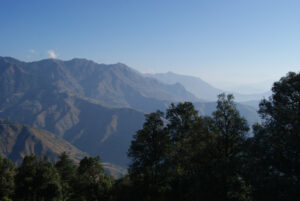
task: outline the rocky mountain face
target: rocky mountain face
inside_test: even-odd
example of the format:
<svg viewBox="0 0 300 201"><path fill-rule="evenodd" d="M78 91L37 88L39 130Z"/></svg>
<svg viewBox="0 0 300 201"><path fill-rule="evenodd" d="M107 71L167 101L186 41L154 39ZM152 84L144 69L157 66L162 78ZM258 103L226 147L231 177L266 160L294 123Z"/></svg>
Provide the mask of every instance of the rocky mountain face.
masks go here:
<svg viewBox="0 0 300 201"><path fill-rule="evenodd" d="M109 65L99 64L83 59L75 59L68 61L55 60L51 59L28 63L22 62L12 58L2 57L0 61L0 117L23 123L52 132L68 141L81 150L93 156L100 155L103 160L126 167L128 163L126 154L133 134L140 128L144 119L144 112L150 112L160 108L165 109L170 101L192 101L197 99L180 85L167 85L150 78L145 78L137 72L122 64Z"/></svg>
<svg viewBox="0 0 300 201"><path fill-rule="evenodd" d="M63 139L80 150L92 156L100 155L103 161L118 165L126 168L128 164L127 151L133 136L137 130L142 127L145 113L153 112L158 109L165 111L171 102L177 102L190 101L195 103L201 114L209 115L215 107L215 103L203 103L180 84L164 84L155 79L146 77L123 64L116 64L110 65L100 64L84 59L76 59L65 61L50 59L28 63L5 57L0 57L0 118L10 120L48 131L56 135L59 139ZM258 118L255 110L241 105L245 117L253 122ZM18 157L30 152L21 150Z"/></svg>
<svg viewBox="0 0 300 201"><path fill-rule="evenodd" d="M0 154L9 158L15 163L20 164L25 156L28 155L35 154L41 157L48 157L52 161L58 160L59 155L64 152L67 153L70 158L74 163L78 163L83 157L88 155L87 153L83 152L74 146L70 143L58 136L48 131L35 128L26 125L13 122L2 119L0 119ZM106 172L116 178L120 177L126 173L125 169L107 162L102 164Z"/></svg>
<svg viewBox="0 0 300 201"><path fill-rule="evenodd" d="M21 162L25 155L36 154L49 157L51 161L52 160L56 160L61 153L66 152L70 157L73 161L78 162L83 156L88 155L77 148L61 138L54 134L44 130L39 129L16 123L2 119L0 119L0 151L1 155L8 157L13 161L19 163Z"/></svg>
<svg viewBox="0 0 300 201"><path fill-rule="evenodd" d="M145 104L139 104L142 102L151 101L154 106L172 101L176 102L181 101L197 101L198 99L181 85L177 84L170 85L159 82L155 79L150 78L146 78L137 72L121 63L110 65L98 64L88 60L82 59L75 59L68 61L49 59L36 62L26 63L15 60L11 58L5 58L1 57L0 62L1 69L0 73L1 90L6 93L1 94L1 98L12 96L16 98L28 93L28 91L33 92L39 91L42 89L49 91L49 88L55 88L56 92L66 92L78 95L83 97L92 99L97 102L110 107L128 107L148 112L154 110Z"/></svg>

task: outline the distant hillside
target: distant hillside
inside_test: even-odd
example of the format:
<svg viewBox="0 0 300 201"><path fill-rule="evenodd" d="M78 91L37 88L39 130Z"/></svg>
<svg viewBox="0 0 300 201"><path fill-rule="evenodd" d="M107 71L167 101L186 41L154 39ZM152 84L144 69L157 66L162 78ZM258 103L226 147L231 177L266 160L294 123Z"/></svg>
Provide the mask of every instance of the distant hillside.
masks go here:
<svg viewBox="0 0 300 201"><path fill-rule="evenodd" d="M128 163L127 152L133 135L142 127L145 113L153 112L158 109L165 111L171 102L181 102L186 101L199 102L199 99L186 90L181 84L164 84L152 78L146 78L139 73L123 64L103 65L84 59L76 59L65 61L49 59L35 62L22 62L12 58L0 57L0 118L7 119L37 128L44 129L64 139L81 150L93 156L100 155L103 161L127 168ZM244 110L246 119L252 122L257 116L254 109L249 108ZM202 107L197 108L201 111L216 105L209 103L201 103ZM207 111L201 114L210 114Z"/></svg>
<svg viewBox="0 0 300 201"><path fill-rule="evenodd" d="M147 74L146 75L147 77L151 77L156 79L164 83L170 84L179 83L183 85L187 90L194 94L200 99L204 101L211 101L216 100L217 94L223 93L222 92L222 90L216 88L204 81L199 78L191 76L183 75L176 74L171 72L166 72L168 73Z"/></svg>
<svg viewBox="0 0 300 201"><path fill-rule="evenodd" d="M99 104L93 103L66 93L57 93L50 90L34 94L21 100L10 107L3 108L0 114L0 118L7 118L19 122L25 123L35 127L48 130L63 138L85 152L93 156L100 155L103 160L109 162L123 166L126 166L128 161L126 154L133 134L140 128L144 120L144 113L139 112L131 109L116 109L104 107Z"/></svg>
<svg viewBox="0 0 300 201"><path fill-rule="evenodd" d="M194 94L198 98L205 101L214 101L217 99L217 95L223 92L230 93L231 93L235 96L235 100L239 102L244 102L247 104L248 101L260 100L264 97L268 97L270 94L270 92L261 93L249 94L243 94L232 92L230 92L215 88L206 82L197 77L183 75L177 74L170 72L166 73L148 74L144 75L148 77L154 78L164 83L169 84L181 83L187 90Z"/></svg>
<svg viewBox="0 0 300 201"><path fill-rule="evenodd" d="M185 89L181 84L174 84L170 85L159 82L155 79L150 78L146 78L139 73L123 64L111 64L113 65L98 64L88 60L82 59L74 59L69 61L65 61L50 59L29 63L21 62L12 58L0 57L0 89L3 93L0 98L1 102L8 102L7 98L17 99L27 93L25 92L43 89L47 89L51 86L55 86L58 92L69 92L84 97L92 99L104 105L111 107L128 107L137 109L142 111L149 112L161 107L164 103L183 101L199 101L196 97Z"/></svg>
<svg viewBox="0 0 300 201"><path fill-rule="evenodd" d="M93 99L91 90L95 88L80 85L80 75L85 76L80 72L75 72L81 67L75 68L79 63L83 61L82 68L88 73L93 72L90 76L96 75L95 71L105 70L109 71L110 66L102 66L86 60L76 60L73 71L71 67L63 67L64 62L55 60L44 60L39 63L26 63L20 62L11 58L1 58L0 63L0 118L4 118L23 123L39 128L48 130L65 139L77 147L93 156L100 155L103 160L109 162L126 167L128 163L127 152L132 136L142 125L144 118L144 113L132 109L126 108L121 109L107 107L100 103L107 101L103 98L95 99L97 92ZM118 97L109 97L109 93L102 93L108 96L107 102L116 107L123 106L113 102L119 101ZM151 97L148 101L140 101L142 107L144 103L146 109L151 102ZM134 97L131 102L139 101L138 97L144 97L140 95L135 99ZM117 87L112 84L112 88L120 88L122 84ZM98 74L99 79L103 79L102 74ZM77 74L76 79L72 77L72 74ZM114 82L119 83L118 79L114 78ZM129 92L122 92L126 95L129 96ZM152 82L160 84L155 80ZM90 93L90 96L83 96Z"/></svg>
<svg viewBox="0 0 300 201"><path fill-rule="evenodd" d="M69 143L54 134L44 130L34 128L2 119L0 119L0 153L5 156L9 158L13 161L19 163L21 162L25 155L35 154L48 156L52 160L56 160L61 153L65 152L69 155L71 159L77 162L81 159L87 154L81 151Z"/></svg>
<svg viewBox="0 0 300 201"><path fill-rule="evenodd" d="M0 154L7 157L13 161L20 164L26 155L34 154L40 156L47 156L50 160L54 161L58 160L58 156L65 151L71 159L77 164L83 157L88 155L87 153L83 152L63 139L54 134L47 131L31 127L10 121L0 119ZM116 178L118 178L126 174L126 170L118 166L114 165L110 163L102 163L105 171Z"/></svg>

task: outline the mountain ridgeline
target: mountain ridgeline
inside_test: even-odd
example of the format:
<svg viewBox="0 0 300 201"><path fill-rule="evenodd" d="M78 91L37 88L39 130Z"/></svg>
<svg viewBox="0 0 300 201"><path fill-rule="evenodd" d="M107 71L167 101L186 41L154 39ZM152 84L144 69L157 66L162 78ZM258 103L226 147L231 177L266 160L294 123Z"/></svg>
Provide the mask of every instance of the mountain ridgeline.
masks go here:
<svg viewBox="0 0 300 201"><path fill-rule="evenodd" d="M219 89L214 87L208 83L197 77L184 75L180 75L175 73L169 72L166 73L148 74L145 75L148 77L154 78L161 82L168 84L173 84L178 83L182 84L185 88L196 96L204 101L216 101L217 99L217 95L224 92L228 93L232 93L234 96L236 101L241 102L242 102L247 105L249 101L257 103L255 106L257 109L259 101L264 97L267 97L271 95L271 92L248 94L243 94L234 92L230 92ZM250 103L251 107L252 106L254 105Z"/></svg>
<svg viewBox="0 0 300 201"><path fill-rule="evenodd" d="M122 166L126 168L128 164L127 151L133 136L142 126L145 114L158 110L166 110L172 102L193 102L202 115L210 115L217 104L204 102L188 91L180 83L170 84L165 84L153 78L147 77L121 63L109 65L100 64L84 59L74 59L67 61L48 59L35 62L24 62L8 57L0 57L0 118L5 119L48 131L71 144L81 151L92 156L100 155L103 161ZM241 113L251 124L259 120L256 110L251 107L238 104ZM23 151L19 153L28 153ZM16 157L20 157L17 153Z"/></svg>

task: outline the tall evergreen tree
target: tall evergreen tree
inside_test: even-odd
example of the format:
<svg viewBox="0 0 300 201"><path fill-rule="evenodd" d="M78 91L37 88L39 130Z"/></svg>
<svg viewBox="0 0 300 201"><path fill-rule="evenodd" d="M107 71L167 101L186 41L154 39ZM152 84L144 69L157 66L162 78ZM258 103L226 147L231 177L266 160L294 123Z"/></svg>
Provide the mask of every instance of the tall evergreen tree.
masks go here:
<svg viewBox="0 0 300 201"><path fill-rule="evenodd" d="M23 161L22 165L18 169L17 174L15 179L16 183L16 191L15 195L17 200L26 201L39 201L37 200L51 201L60 200L61 192L61 187L59 181L59 176L53 164L46 159L38 160L36 156L32 155L30 156L26 156Z"/></svg>
<svg viewBox="0 0 300 201"><path fill-rule="evenodd" d="M262 124L257 124L254 128L254 133L255 135L251 142L251 160L248 165L253 169L252 174L248 176L254 188L254 195L256 200L295 200L300 199L300 194L299 190L300 186L300 115L300 73L296 74L297 73L290 72L273 85L272 89L273 95L268 99L261 100L259 112L263 120ZM257 171L258 175L253 175Z"/></svg>
<svg viewBox="0 0 300 201"><path fill-rule="evenodd" d="M171 182L172 192L170 195L171 200L177 199L180 200L199 200L202 189L199 184L202 183L201 176L203 156L203 150L206 145L206 141L208 136L205 128L206 120L198 116L198 112L190 102L186 102L184 103L172 104L167 111L167 130L171 138L171 150L169 153L168 157L171 163L169 165Z"/></svg>
<svg viewBox="0 0 300 201"><path fill-rule="evenodd" d="M76 182L74 190L75 192L71 200L75 200L98 201L102 201L109 200L111 196L110 193L112 186L112 181L110 177L106 176L102 165L99 157L84 157L80 162L77 172Z"/></svg>
<svg viewBox="0 0 300 201"><path fill-rule="evenodd" d="M168 108L166 116L168 122L167 126L167 130L170 136L172 145L172 152L169 153L170 156L171 154L172 162L175 170L175 165L178 173L183 173L183 169L185 169L188 167L186 166L190 161L189 155L193 152L191 144L194 139L195 133L198 131L195 129L198 124L199 117L198 115L198 111L194 108L193 104L189 102L184 103L179 103L176 105L172 103L170 107Z"/></svg>
<svg viewBox="0 0 300 201"><path fill-rule="evenodd" d="M69 200L71 196L73 193L73 186L75 181L76 175L76 167L72 160L70 159L68 155L65 152L61 154L58 161L56 162L55 167L57 170L60 176L60 181L62 189L62 196L61 200L64 201Z"/></svg>
<svg viewBox="0 0 300 201"><path fill-rule="evenodd" d="M214 178L216 190L215 194L216 198L226 201L237 200L250 200L250 187L247 185L242 176L242 171L243 155L245 154L245 150L244 146L246 141L247 134L249 130L248 124L244 118L240 116L239 112L236 108L234 101L234 97L231 95L220 94L218 97L217 106L217 110L213 114L213 129L217 135L213 147L212 155L215 160L214 174Z"/></svg>
<svg viewBox="0 0 300 201"><path fill-rule="evenodd" d="M129 170L130 175L134 185L138 187L138 191L140 194L139 200L163 200L167 189L166 183L167 181L167 170L166 163L168 152L169 152L170 138L168 134L165 129L163 119L164 117L162 111L157 111L157 112L146 115L146 120L141 130L137 131L136 135L134 135L134 139L131 144L128 155L132 160Z"/></svg>

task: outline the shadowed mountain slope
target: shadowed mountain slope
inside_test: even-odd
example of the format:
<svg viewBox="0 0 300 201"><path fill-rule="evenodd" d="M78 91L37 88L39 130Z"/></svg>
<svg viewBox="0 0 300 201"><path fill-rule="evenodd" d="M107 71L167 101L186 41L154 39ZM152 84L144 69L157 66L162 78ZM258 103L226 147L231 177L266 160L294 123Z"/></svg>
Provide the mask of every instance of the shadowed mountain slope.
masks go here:
<svg viewBox="0 0 300 201"><path fill-rule="evenodd" d="M27 63L19 62L11 58L1 58L0 63L0 117L18 122L23 123L52 132L70 142L77 147L93 156L100 155L103 160L109 162L126 167L128 162L126 154L133 134L140 128L144 119L144 113L128 108L114 108L106 107L99 103L104 99L100 100L84 96L84 87L79 84L80 77L73 78L70 72L61 66L62 61L52 60L44 60L39 63ZM84 63L94 64L93 62L83 60ZM100 68L95 63L96 68ZM113 97L117 100L119 98Z"/></svg>
<svg viewBox="0 0 300 201"><path fill-rule="evenodd" d="M77 164L83 157L88 155L87 153L83 152L65 140L61 138L54 134L47 131L31 127L10 121L0 119L0 154L7 157L16 163L20 164L26 155L34 154L40 157L46 156L52 161L58 160L59 155L64 152L68 154L71 159ZM118 166L114 165L110 163L102 163L105 171L116 178L118 178L126 174L126 170Z"/></svg>
<svg viewBox="0 0 300 201"><path fill-rule="evenodd" d="M0 118L6 118L50 131L63 138L77 147L93 156L100 155L103 160L123 166L127 165L127 158L126 154L133 134L140 129L144 119L144 114L140 112L130 109L125 109L109 108L96 104L66 93L54 93L50 91L46 93L44 92L31 96L30 99L25 99L16 104L1 111Z"/></svg>
<svg viewBox="0 0 300 201"><path fill-rule="evenodd" d="M87 154L81 151L69 143L54 134L44 130L34 128L2 119L0 119L0 153L15 162L20 163L25 156L26 155L34 154L48 156L52 160L56 160L61 153L65 152L69 155L71 159L77 162Z"/></svg>

